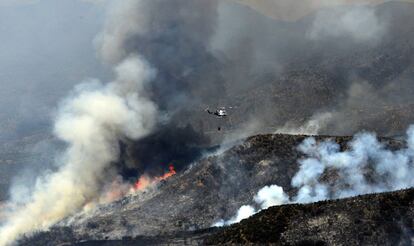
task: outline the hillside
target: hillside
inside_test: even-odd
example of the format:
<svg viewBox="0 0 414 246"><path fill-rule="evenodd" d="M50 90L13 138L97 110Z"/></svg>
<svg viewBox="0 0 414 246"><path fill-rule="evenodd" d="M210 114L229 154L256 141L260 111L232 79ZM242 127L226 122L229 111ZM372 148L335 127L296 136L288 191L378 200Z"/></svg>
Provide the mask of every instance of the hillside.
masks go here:
<svg viewBox="0 0 414 246"><path fill-rule="evenodd" d="M224 229L208 237L204 243L209 244L258 244L267 243L278 245L412 245L414 229L414 189L395 192L368 195L339 200L320 202L314 204L298 205L288 205L270 208L255 215L237 224Z"/></svg>
<svg viewBox="0 0 414 246"><path fill-rule="evenodd" d="M56 240L64 240L65 237L59 234L63 228L63 235L69 234L73 240L102 240L119 239L125 237L156 237L162 235L174 235L178 232L188 232L208 228L221 218L229 218L234 215L239 207L250 202L259 189L266 185L275 184L281 186L291 195L295 194L297 190L291 186L291 179L298 169L297 161L304 156L296 147L308 136L283 135L279 134L273 135L269 134L254 136L249 138L222 153L218 152L199 161L183 172L172 177L159 185L156 189L133 196L129 196L108 205L104 205L89 213L80 213L60 223L53 229L57 231ZM319 141L329 139L333 140L341 145L343 149L347 148L346 143L352 139L351 137L340 137L318 136ZM402 141L383 138L382 141L392 149L398 149L405 145ZM336 176L326 176L328 180Z"/></svg>
<svg viewBox="0 0 414 246"><path fill-rule="evenodd" d="M22 245L54 245L65 242L65 245L80 245L85 246L104 245L108 246L129 245L180 245L184 244L199 245L269 244L274 245L402 245L412 245L414 229L414 189L360 196L339 200L324 201L312 204L301 205L295 204L272 207L236 224L226 228L214 228L207 230L170 234L151 237L125 237L121 240L89 240L77 241L69 228L55 229L47 233L40 233L26 242L22 241Z"/></svg>

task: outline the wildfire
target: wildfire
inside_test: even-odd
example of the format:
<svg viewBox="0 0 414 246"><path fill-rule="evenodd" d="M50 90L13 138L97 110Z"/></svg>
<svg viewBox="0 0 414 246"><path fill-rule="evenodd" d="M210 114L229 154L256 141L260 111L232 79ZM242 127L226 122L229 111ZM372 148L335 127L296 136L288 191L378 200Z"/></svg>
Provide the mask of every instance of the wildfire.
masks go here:
<svg viewBox="0 0 414 246"><path fill-rule="evenodd" d="M158 177L152 178L149 177L145 175L141 176L135 184L133 188L137 191L146 189L149 186L155 184L163 180L165 180L176 174L176 171L173 165L171 163L169 166L169 171L163 175Z"/></svg>

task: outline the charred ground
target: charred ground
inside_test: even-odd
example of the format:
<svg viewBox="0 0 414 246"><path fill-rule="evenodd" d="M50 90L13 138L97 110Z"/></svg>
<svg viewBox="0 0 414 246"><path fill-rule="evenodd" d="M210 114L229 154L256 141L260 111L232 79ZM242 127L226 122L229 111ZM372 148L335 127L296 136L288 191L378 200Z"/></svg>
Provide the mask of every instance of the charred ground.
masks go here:
<svg viewBox="0 0 414 246"><path fill-rule="evenodd" d="M339 200L325 201L312 204L300 205L296 204L272 207L236 224L226 228L214 228L185 233L185 232L153 237L126 237L120 240L95 240L78 242L70 228L53 228L51 232L38 234L27 243L21 245L53 245L64 242L70 245L82 245L86 246L105 245L111 246L124 245L181 245L185 244L192 245L200 244L205 245L238 245L242 244L253 245L257 244L278 245L406 245L412 245L412 239L414 231L414 213L413 209L414 203L414 189L393 192L360 196Z"/></svg>
<svg viewBox="0 0 414 246"><path fill-rule="evenodd" d="M78 242L85 240L99 242L124 239L134 243L141 242L154 243L173 242L179 244L186 240L192 240L199 243L206 239L205 243L241 243L241 237L256 243L265 242L295 242L301 238L294 237L295 233L300 236L300 230L314 236L311 240L327 242L334 242L332 238L327 238L331 230L343 230L336 233L348 231L350 237L355 231L351 221L361 218L360 227L367 226L369 233L374 233L375 228L363 222L370 219L375 223L383 221L376 217L362 217L389 211L389 221L398 212L411 205L404 200L413 198L410 191L405 199L404 191L391 196L402 196L395 201L405 205L395 206L386 202L374 202L368 206L364 205L373 197L387 197L391 194L320 203L313 205L289 205L270 209L254 217L248 222L244 221L239 225L222 230L214 229L198 231L209 227L221 218L229 218L234 215L238 208L245 204L250 204L257 191L265 185L276 184L283 187L290 195L294 195L296 191L290 184L291 179L298 169L297 161L304 156L296 148L307 136L274 134L254 136L223 152L204 158L182 173L175 176L162 183L154 190L134 196L130 196L111 204L103 206L91 213L77 215L55 227L49 232L41 233L27 240L32 244L49 240L56 243L68 242ZM343 149L347 148L346 144L352 137L317 136L317 140L331 139L340 144ZM405 143L400 141L384 138L381 140L392 149L401 148ZM213 237L207 237L216 232L227 237L231 241L219 241ZM286 238L273 236L280 231ZM369 211L361 217L358 211ZM327 174L324 178L329 179L336 178ZM351 214L343 215L350 208ZM378 234L383 235L390 232L384 231ZM306 223L313 223L313 227L309 227ZM302 226L297 226L300 222L304 222ZM306 232L310 228L315 231ZM318 230L321 234L313 234ZM244 237L244 233L252 237ZM263 236L263 241L257 240ZM341 225L348 222L352 224Z"/></svg>
<svg viewBox="0 0 414 246"><path fill-rule="evenodd" d="M224 229L208 237L203 243L210 244L247 244L251 243L258 244L268 243L278 245L408 245L412 245L412 239L414 231L413 221L414 217L414 189L388 193L359 196L342 200L327 201L303 205L288 205L270 208L239 223Z"/></svg>

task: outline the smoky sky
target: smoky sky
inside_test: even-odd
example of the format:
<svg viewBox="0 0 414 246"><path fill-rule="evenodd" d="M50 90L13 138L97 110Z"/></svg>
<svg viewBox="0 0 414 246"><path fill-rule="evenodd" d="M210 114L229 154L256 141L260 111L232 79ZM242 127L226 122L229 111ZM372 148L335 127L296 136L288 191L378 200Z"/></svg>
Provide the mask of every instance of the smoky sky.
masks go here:
<svg viewBox="0 0 414 246"><path fill-rule="evenodd" d="M144 1L138 14L145 15L148 23L145 28L145 32L137 34L126 40L124 47L128 52L139 52L158 68L158 76L154 83L152 90L154 100L159 104L160 108L173 112L201 102L211 101L212 95L217 99L221 93L225 94L225 90L219 73L220 63L209 51L208 47L212 36L216 28L217 10L217 1L185 1L181 0L165 1L155 0L157 1ZM170 11L175 8L174 12Z"/></svg>
<svg viewBox="0 0 414 246"><path fill-rule="evenodd" d="M213 1L158 0L154 1L143 1L125 17L138 16L124 21L131 26L138 25L140 30L125 38L118 46L127 53L140 53L158 70L157 77L151 85L152 98L166 117L182 126L189 123L198 131L217 129L215 121L203 115L203 110L207 107L240 105L241 109L234 113L236 123L252 117L265 121L264 125L279 126L301 117L310 117L322 108L315 106L293 117L290 113L298 102L306 108L308 104L306 94L283 95L275 97L275 93L285 93L291 87L299 86L298 91L313 89L316 82L302 78L299 82L291 77L291 72L324 77L323 86L336 93L335 100L326 101L325 109L335 108L341 97L345 97L355 77L370 81L374 72L360 69L347 55L351 52L380 53L386 43L399 42L388 38L393 22L393 16L401 9L391 10L391 4L386 8L381 5L364 6L356 5L338 6L330 5L326 8L319 10L323 5L310 8L318 10L302 17L287 21L271 18L256 11L261 9L261 4L251 1L246 6L233 1ZM107 68L101 64L96 53L96 36L103 29L106 1L62 1L58 3L48 0L44 1L24 1L19 4L1 4L0 36L2 35L0 63L1 89L1 107L2 137L16 133L28 133L47 127L53 117L53 110L58 101L72 86L88 77L109 77ZM281 3L283 9L292 14L299 9ZM362 64L373 57L363 55L357 59ZM257 100L249 99L251 92L258 92ZM343 66L340 59L347 59ZM270 108L273 112L261 109Z"/></svg>
<svg viewBox="0 0 414 246"><path fill-rule="evenodd" d="M101 28L103 15L101 11L97 6L79 1L47 1L5 1L0 4L0 118L1 125L0 138L27 135L45 128L50 124L54 110L58 101L76 84L88 77L103 77L105 73L96 57L92 41Z"/></svg>
<svg viewBox="0 0 414 246"><path fill-rule="evenodd" d="M236 92L233 98L240 107L235 117L244 118L248 115L252 115L266 126L277 126L289 122L295 122L299 126L318 114L333 113L332 122L322 132L326 134L352 134L361 130L377 131L381 135L401 133L413 119L408 106L413 103L408 95L413 87L407 84L412 73L412 47L409 43L412 38L412 16L413 4L395 1L375 5L358 5L332 6L318 10L293 21L287 21L264 17L251 9L230 3L222 2L219 11L219 23L212 45L217 56L233 65L222 70L225 77L227 92ZM359 90L356 97L355 90Z"/></svg>
<svg viewBox="0 0 414 246"><path fill-rule="evenodd" d="M328 0L330 1L322 0L299 0L295 1L285 0L280 0L276 1L272 0L233 0L248 6L262 13L263 14L276 19L287 20L296 20L301 18L311 13L320 9L332 7L336 6L355 5L369 5L380 4L389 1L394 1L392 0ZM405 2L412 2L412 0L405 0Z"/></svg>
<svg viewBox="0 0 414 246"><path fill-rule="evenodd" d="M126 2L124 8L112 22L105 19L107 1L67 1L57 3L52 1L36 1L26 4L1 6L0 28L2 37L0 62L1 90L1 122L3 126L0 133L3 138L17 133L28 134L48 127L58 102L73 85L89 77L111 77L106 66L117 61L116 55L139 54L157 70L157 75L147 89L150 98L160 110L160 121L154 134L170 129L186 129L188 124L195 133L193 139L186 137L187 141L196 143L199 136L210 138L209 132L215 132L219 139L226 138L225 133L216 133L219 126L231 132L253 118L262 133L281 126L287 123L299 126L318 114L331 113L335 117L323 132L327 134L349 134L362 129L381 129L380 134L388 134L391 123L371 128L359 123L366 122L365 114L348 113L364 109L374 101L386 101L369 108L371 126L384 121L384 107L390 107L397 119L404 117L405 122L411 121L400 105L411 103L410 69L412 48L409 43L411 39L410 11L413 4L392 2L380 5L364 6L358 5L332 6L312 12L298 19L280 20L264 15L255 8L240 4L235 1L143 0L136 4L132 1ZM236 106L227 121L220 121L206 114L203 109L218 106ZM119 38L109 53L102 52L99 42L107 27L115 26L114 37ZM403 123L396 131L406 129ZM355 87L362 91L355 96ZM336 122L344 122L341 127ZM100 64L102 57L105 65Z"/></svg>

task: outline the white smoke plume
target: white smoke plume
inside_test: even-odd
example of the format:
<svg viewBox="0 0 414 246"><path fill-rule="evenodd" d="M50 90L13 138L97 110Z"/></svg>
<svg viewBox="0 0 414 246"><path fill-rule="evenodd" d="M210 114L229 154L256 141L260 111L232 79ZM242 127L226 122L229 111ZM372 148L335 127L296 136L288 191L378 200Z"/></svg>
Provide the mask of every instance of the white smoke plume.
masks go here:
<svg viewBox="0 0 414 246"><path fill-rule="evenodd" d="M212 225L218 227L219 227L236 223L240 222L240 221L249 217L262 210L262 209L266 209L272 206L275 206L287 203L289 202L289 198L284 192L282 187L275 185L266 186L261 189L254 198L254 202L259 206L259 210L254 208L256 207L248 205L244 205L240 207L235 216L226 221L222 219L217 222Z"/></svg>
<svg viewBox="0 0 414 246"><path fill-rule="evenodd" d="M414 125L407 130L406 146L398 150L391 150L383 143L378 140L374 133L362 133L356 134L345 150L341 151L339 144L329 140L318 143L315 138L311 137L306 139L298 146L298 150L307 156L299 162L299 170L292 179L291 185L299 190L295 197L289 197L278 185L267 186L261 189L254 198L255 202L260 205L260 210L255 210L253 206L246 205L241 207L235 216L227 221L221 220L213 226L221 226L233 224L271 206L292 203L310 203L325 200L350 197L358 195L398 190L414 186ZM331 180L321 179L327 171L335 172L335 177Z"/></svg>
<svg viewBox="0 0 414 246"><path fill-rule="evenodd" d="M38 180L37 184L29 202L13 212L10 218L0 230L0 245L6 245L12 242L22 234L41 229L45 229L69 215L78 211L86 204L99 198L102 183L107 179L114 178L106 176L113 162L117 161L119 153L119 141L125 137L135 139L142 137L150 132L155 120L156 108L145 96L145 84L154 77L155 72L147 63L137 56L133 56L126 59L115 68L116 80L105 85L95 81L77 86L72 96L61 105L58 117L55 124L55 133L56 137L66 142L68 147L62 159L64 162L58 171Z"/></svg>
<svg viewBox="0 0 414 246"><path fill-rule="evenodd" d="M238 210L235 216L226 221L222 219L217 222L213 224L213 226L218 227L229 225L240 222L242 220L248 218L256 213L256 211L254 207L249 205L242 205Z"/></svg>
<svg viewBox="0 0 414 246"><path fill-rule="evenodd" d="M108 2L108 18L102 33L97 39L98 51L104 61L114 65L115 81L105 84L95 79L77 86L70 97L60 105L57 118L54 125L54 133L56 137L66 143L67 148L60 160L58 171L44 176L38 179L33 192L27 202L19 206L7 215L8 220L0 227L0 246L11 244L22 235L29 234L34 231L46 229L62 219L79 211L87 205L100 202L102 198L102 193L110 183L117 179L116 171L112 165L119 157L119 143L123 138L138 139L150 133L156 121L157 109L156 105L147 98L146 84L154 79L156 72L146 61L137 55L129 53L122 48L128 37L140 31L140 27L144 20L137 15L133 15L140 6L141 1L122 1L117 2ZM122 181L113 183L112 185L122 185Z"/></svg>
<svg viewBox="0 0 414 246"><path fill-rule="evenodd" d="M407 130L407 147L394 151L387 149L385 145L379 141L375 135L370 133L361 133L356 135L352 141L348 144L349 149L341 152L339 145L331 141L325 141L318 144L314 138L308 138L299 146L299 150L309 157L299 162L301 168L292 180L292 186L300 189L293 202L303 203L314 202L329 199L342 198L364 194L397 190L412 187L414 186L413 171L414 173L414 125ZM330 183L320 181L321 176L328 170L333 170L337 173L337 177Z"/></svg>

